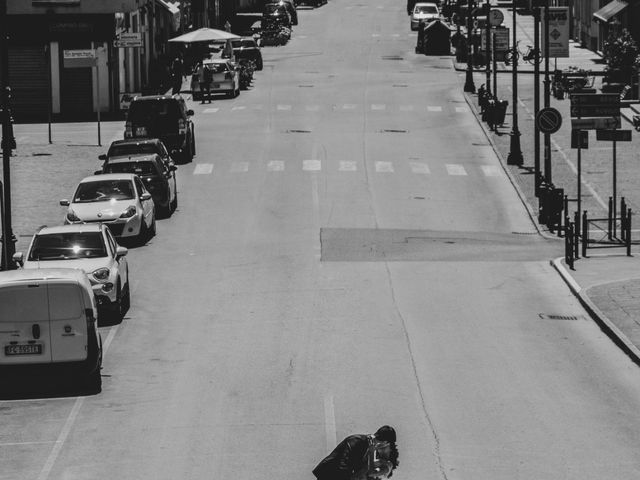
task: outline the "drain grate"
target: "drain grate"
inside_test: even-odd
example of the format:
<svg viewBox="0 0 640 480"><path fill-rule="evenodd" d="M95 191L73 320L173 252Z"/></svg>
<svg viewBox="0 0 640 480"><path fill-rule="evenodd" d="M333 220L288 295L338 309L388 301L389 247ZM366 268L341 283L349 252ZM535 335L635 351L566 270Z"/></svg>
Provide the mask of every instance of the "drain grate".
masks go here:
<svg viewBox="0 0 640 480"><path fill-rule="evenodd" d="M297 86L300 88L312 88L315 86L311 84L302 84Z"/></svg>
<svg viewBox="0 0 640 480"><path fill-rule="evenodd" d="M583 320L585 316L579 315L564 315L542 314L542 313L538 315L541 319L552 320L570 321Z"/></svg>
<svg viewBox="0 0 640 480"><path fill-rule="evenodd" d="M288 129L290 130L286 130L285 133L311 133L311 130L295 129Z"/></svg>
<svg viewBox="0 0 640 480"><path fill-rule="evenodd" d="M379 132L383 133L408 133L408 130L400 129L384 129Z"/></svg>
<svg viewBox="0 0 640 480"><path fill-rule="evenodd" d="M400 56L396 55L389 55L385 56L382 56L381 59L386 60L404 60L404 58Z"/></svg>

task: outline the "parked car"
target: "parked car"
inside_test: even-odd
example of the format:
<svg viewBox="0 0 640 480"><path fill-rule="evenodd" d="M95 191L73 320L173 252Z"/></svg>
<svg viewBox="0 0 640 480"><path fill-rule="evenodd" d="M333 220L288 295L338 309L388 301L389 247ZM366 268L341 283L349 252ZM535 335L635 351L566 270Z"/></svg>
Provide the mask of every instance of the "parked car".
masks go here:
<svg viewBox="0 0 640 480"><path fill-rule="evenodd" d="M24 269L45 268L78 268L83 270L89 279L99 308L99 320L104 312L117 321L122 320L130 305L130 283L127 259L128 250L118 244L107 226L101 223L64 225L53 227L43 227L33 236L26 254L17 251L13 257L14 261Z"/></svg>
<svg viewBox="0 0 640 480"><path fill-rule="evenodd" d="M299 0L297 3L298 6L306 5L310 5L316 7L316 8L322 5L327 3L327 0Z"/></svg>
<svg viewBox="0 0 640 480"><path fill-rule="evenodd" d="M138 138L133 139L117 140L112 142L106 154L102 154L98 157L100 160L107 161L112 158L125 157L129 157L139 155L158 154L167 167L175 164L164 144L159 138Z"/></svg>
<svg viewBox="0 0 640 480"><path fill-rule="evenodd" d="M129 108L126 121L124 139L143 138L159 138L169 150L174 158L179 158L185 162L190 162L195 154L195 139L194 126L190 117L195 113L191 109L187 109L185 101L180 95L162 95L138 96L133 99Z"/></svg>
<svg viewBox="0 0 640 480"><path fill-rule="evenodd" d="M410 22L410 26L412 31L417 31L420 21L424 21L426 23L440 18L440 12L437 4L430 2L419 2L415 4L412 12Z"/></svg>
<svg viewBox="0 0 640 480"><path fill-rule="evenodd" d="M131 173L137 175L143 182L147 190L151 193L158 216L165 217L169 217L177 208L178 203L176 178L175 176L176 166L172 163L168 168L159 155L155 154L148 155L140 155L128 157L115 157L106 160L101 171L94 173Z"/></svg>
<svg viewBox="0 0 640 480"><path fill-rule="evenodd" d="M228 40L222 52L222 58L227 58L238 62L243 59L253 60L255 62L257 70L263 70L263 60L261 50L253 36L246 36L238 39L232 39Z"/></svg>
<svg viewBox="0 0 640 480"><path fill-rule="evenodd" d="M273 2L271 3L266 3L264 4L262 17L263 21L270 20L274 20L284 26L291 27L292 23L292 19L289 10L290 10L288 6L281 2Z"/></svg>
<svg viewBox="0 0 640 480"><path fill-rule="evenodd" d="M5 386L12 383L4 379L19 381L31 379L33 375L58 375L75 380L84 388L96 393L101 390L102 343L97 326L97 306L90 282L85 273L81 269L63 268L57 269L43 268L39 269L24 269L0 272L0 376L3 380L0 385Z"/></svg>
<svg viewBox="0 0 640 480"><path fill-rule="evenodd" d="M240 94L240 90L239 73L234 63L230 59L216 58L207 58L202 61L212 72L212 76L211 93L222 92L233 98ZM197 73L192 74L191 84L192 96L194 100L200 100L202 97ZM196 72L200 66L198 65Z"/></svg>
<svg viewBox="0 0 640 480"><path fill-rule="evenodd" d="M101 222L108 226L115 237L121 239L134 239L141 243L154 236L156 231L155 209L152 196L144 186L141 179L133 174L105 174L83 178L78 185L71 200L64 199L60 201L60 205L69 207L64 219L65 224Z"/></svg>

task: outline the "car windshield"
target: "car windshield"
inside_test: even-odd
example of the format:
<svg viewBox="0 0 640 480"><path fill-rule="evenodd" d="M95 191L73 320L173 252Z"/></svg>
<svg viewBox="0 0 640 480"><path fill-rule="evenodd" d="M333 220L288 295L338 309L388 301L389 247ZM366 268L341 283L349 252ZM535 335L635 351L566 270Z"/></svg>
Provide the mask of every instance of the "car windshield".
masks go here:
<svg viewBox="0 0 640 480"><path fill-rule="evenodd" d="M415 13L432 14L437 14L438 12L437 8L436 6L428 5L423 5L421 6L416 6Z"/></svg>
<svg viewBox="0 0 640 480"><path fill-rule="evenodd" d="M74 203L83 203L98 202L114 200L128 200L134 198L134 189L131 180L101 180L99 181L83 182L78 187L73 200Z"/></svg>
<svg viewBox="0 0 640 480"><path fill-rule="evenodd" d="M173 122L180 117L180 113L178 105L176 101L151 100L149 101L135 101L131 104L128 115L128 121L138 124L145 124L155 122L163 123L169 120Z"/></svg>
<svg viewBox="0 0 640 480"><path fill-rule="evenodd" d="M28 261L68 260L90 258L99 258L107 256L107 252L101 232L65 232L63 233L47 234L37 235L34 240L33 245L28 256Z"/></svg>
<svg viewBox="0 0 640 480"><path fill-rule="evenodd" d="M226 72L227 70L226 64L222 63L209 63L211 64L207 64L209 68L212 72L213 74L217 74Z"/></svg>
<svg viewBox="0 0 640 480"><path fill-rule="evenodd" d="M232 43L232 48L240 48L242 47L247 48L251 48L255 47L255 44L253 40L249 40L248 39L244 40L233 40Z"/></svg>
<svg viewBox="0 0 640 480"><path fill-rule="evenodd" d="M141 176L155 175L156 173L155 165L150 161L139 161L137 162L120 162L107 164L105 168L105 173L132 173Z"/></svg>
<svg viewBox="0 0 640 480"><path fill-rule="evenodd" d="M266 14L282 14L286 13L284 7L278 4L269 4L265 5L265 10L264 10Z"/></svg>
<svg viewBox="0 0 640 480"><path fill-rule="evenodd" d="M123 144L114 145L109 148L107 156L109 157L120 156L125 156L143 154L151 154L156 153L161 154L156 144L152 143L144 143L140 144L134 143L127 143Z"/></svg>

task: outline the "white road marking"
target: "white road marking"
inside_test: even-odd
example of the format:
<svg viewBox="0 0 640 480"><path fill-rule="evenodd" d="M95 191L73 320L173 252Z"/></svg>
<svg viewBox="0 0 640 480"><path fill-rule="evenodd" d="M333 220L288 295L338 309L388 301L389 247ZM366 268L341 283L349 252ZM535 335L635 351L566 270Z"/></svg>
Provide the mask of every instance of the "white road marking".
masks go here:
<svg viewBox="0 0 640 480"><path fill-rule="evenodd" d="M501 168L495 165L482 165L481 168L485 176L496 177L502 176L502 172Z"/></svg>
<svg viewBox="0 0 640 480"><path fill-rule="evenodd" d="M375 33L370 36L374 37L380 37L380 34L375 34Z"/></svg>
<svg viewBox="0 0 640 480"><path fill-rule="evenodd" d="M230 169L231 173L244 173L248 171L249 167L249 162L233 162Z"/></svg>
<svg viewBox="0 0 640 480"><path fill-rule="evenodd" d="M287 111L291 110L291 105L279 104L277 106L277 110L282 111Z"/></svg>
<svg viewBox="0 0 640 480"><path fill-rule="evenodd" d="M392 34L391 37L400 37L400 34Z"/></svg>
<svg viewBox="0 0 640 480"><path fill-rule="evenodd" d="M326 439L327 451L331 451L335 447L337 440L336 427L335 416L334 399L332 395L326 395L324 398L325 431L326 435Z"/></svg>
<svg viewBox="0 0 640 480"><path fill-rule="evenodd" d="M355 161L340 161L339 171L357 171L357 165Z"/></svg>
<svg viewBox="0 0 640 480"><path fill-rule="evenodd" d="M303 163L303 170L306 171L320 171L321 169L321 161L319 160L304 160Z"/></svg>
<svg viewBox="0 0 640 480"><path fill-rule="evenodd" d="M31 442L16 442L4 443L0 443L0 447L9 446L17 446L32 445L47 444L51 444L56 442L54 441L35 441Z"/></svg>
<svg viewBox="0 0 640 480"><path fill-rule="evenodd" d="M464 176L468 174L462 165L454 164L446 164L446 169L449 175L460 176Z"/></svg>
<svg viewBox="0 0 640 480"><path fill-rule="evenodd" d="M392 173L394 172L394 168L392 163L390 162L376 161L375 166L376 172L381 173Z"/></svg>
<svg viewBox="0 0 640 480"><path fill-rule="evenodd" d="M352 110L356 108L356 104L345 104L341 107L345 110Z"/></svg>
<svg viewBox="0 0 640 480"><path fill-rule="evenodd" d="M468 113L470 111L468 107L455 107L455 111L458 113Z"/></svg>
<svg viewBox="0 0 640 480"><path fill-rule="evenodd" d="M418 162L411 162L410 164L412 172L416 174L430 174L430 170L427 164Z"/></svg>
<svg viewBox="0 0 640 480"><path fill-rule="evenodd" d="M268 162L267 166L267 170L270 171L283 171L284 169L284 161L273 160Z"/></svg>
<svg viewBox="0 0 640 480"><path fill-rule="evenodd" d="M211 113L215 113L219 111L219 108L205 108L203 111L203 113L207 114Z"/></svg>
<svg viewBox="0 0 640 480"><path fill-rule="evenodd" d="M440 106L428 106L427 109L427 111L432 112L440 112L442 111L442 107Z"/></svg>
<svg viewBox="0 0 640 480"><path fill-rule="evenodd" d="M193 170L193 175L210 174L212 173L213 168L213 164L199 163L195 166L194 172Z"/></svg>
<svg viewBox="0 0 640 480"><path fill-rule="evenodd" d="M384 110L386 109L386 105L384 104L372 104L371 106L371 110Z"/></svg>
<svg viewBox="0 0 640 480"><path fill-rule="evenodd" d="M240 110L244 110L248 107L244 106L233 106L231 110L234 111Z"/></svg>

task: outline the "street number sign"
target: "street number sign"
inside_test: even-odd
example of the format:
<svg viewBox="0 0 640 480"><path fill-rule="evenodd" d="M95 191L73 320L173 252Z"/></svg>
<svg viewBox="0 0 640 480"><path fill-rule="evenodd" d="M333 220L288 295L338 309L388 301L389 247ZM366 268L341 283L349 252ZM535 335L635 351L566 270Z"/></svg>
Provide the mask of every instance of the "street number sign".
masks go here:
<svg viewBox="0 0 640 480"><path fill-rule="evenodd" d="M631 130L596 130L596 139L600 141L625 141L627 142L632 140L632 134Z"/></svg>
<svg viewBox="0 0 640 480"><path fill-rule="evenodd" d="M571 130L571 149L588 149L588 130Z"/></svg>
<svg viewBox="0 0 640 480"><path fill-rule="evenodd" d="M619 109L620 103L620 94L570 94L571 106L591 105L608 106L612 107L616 105Z"/></svg>
<svg viewBox="0 0 640 480"><path fill-rule="evenodd" d="M552 134L557 132L560 128L562 124L562 117L560 113L557 109L553 108L542 108L536 116L537 125L541 132L548 134Z"/></svg>
<svg viewBox="0 0 640 480"><path fill-rule="evenodd" d="M489 24L492 26L498 26L502 24L504 20L504 15L501 10L496 9L492 9L489 13Z"/></svg>
<svg viewBox="0 0 640 480"><path fill-rule="evenodd" d="M571 118L572 129L593 130L605 130L617 128L620 128L621 124L621 118L618 116L614 117L603 117L581 118Z"/></svg>
<svg viewBox="0 0 640 480"><path fill-rule="evenodd" d="M572 105L570 108L571 117L607 117L620 116L621 112L619 106L600 105L577 105L579 106Z"/></svg>

